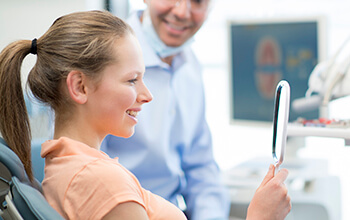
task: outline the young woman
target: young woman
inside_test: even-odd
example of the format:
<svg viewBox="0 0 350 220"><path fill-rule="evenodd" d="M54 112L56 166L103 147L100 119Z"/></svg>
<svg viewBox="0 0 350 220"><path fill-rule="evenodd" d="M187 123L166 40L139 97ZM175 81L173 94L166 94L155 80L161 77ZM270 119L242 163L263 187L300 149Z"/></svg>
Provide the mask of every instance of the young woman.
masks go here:
<svg viewBox="0 0 350 220"><path fill-rule="evenodd" d="M39 100L49 105L55 111L55 124L54 139L43 143L41 155L45 158L45 177L42 185L45 196L50 204L66 219L172 219L177 220L186 219L181 210L165 200L142 188L135 176L118 163L118 158L112 159L98 149L103 139L108 134L129 138L134 132L134 127L137 123L137 115L143 104L152 100L152 96L143 82L144 65L141 50L131 28L120 19L107 12L97 11L71 13L58 18L44 35L38 39L17 41L7 46L0 55L0 132L10 147L19 157L25 166L29 178L33 179L30 157L30 127L21 85L21 63L28 53L37 54L36 64L29 73L27 82L34 96Z"/></svg>

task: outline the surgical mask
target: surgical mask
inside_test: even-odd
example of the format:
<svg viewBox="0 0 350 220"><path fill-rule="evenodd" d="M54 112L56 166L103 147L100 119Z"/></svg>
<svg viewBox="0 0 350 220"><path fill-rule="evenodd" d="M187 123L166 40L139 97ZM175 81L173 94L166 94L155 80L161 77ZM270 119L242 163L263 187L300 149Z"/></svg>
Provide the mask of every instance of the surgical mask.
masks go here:
<svg viewBox="0 0 350 220"><path fill-rule="evenodd" d="M153 26L152 23L148 10L144 10L143 17L142 28L144 32L147 39L151 46L161 58L163 58L171 56L176 54L182 51L182 50L193 42L193 37L186 41L185 43L178 47L172 47L168 46L160 39Z"/></svg>

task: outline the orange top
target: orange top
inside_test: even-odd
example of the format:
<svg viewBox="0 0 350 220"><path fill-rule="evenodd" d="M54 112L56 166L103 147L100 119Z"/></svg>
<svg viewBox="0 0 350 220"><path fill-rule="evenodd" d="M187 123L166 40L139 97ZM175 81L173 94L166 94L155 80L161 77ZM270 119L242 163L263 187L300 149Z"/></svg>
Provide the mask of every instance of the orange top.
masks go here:
<svg viewBox="0 0 350 220"><path fill-rule="evenodd" d="M171 203L147 190L143 189L136 177L118 162L118 158L112 159L104 153L88 146L82 143L68 138L63 137L59 139L47 141L42 144L41 156L45 158L45 177L42 184L44 194L51 206L67 219L101 219L117 205L126 202L135 202L144 207L150 220L166 219L169 220L184 220L186 218L182 211Z"/></svg>

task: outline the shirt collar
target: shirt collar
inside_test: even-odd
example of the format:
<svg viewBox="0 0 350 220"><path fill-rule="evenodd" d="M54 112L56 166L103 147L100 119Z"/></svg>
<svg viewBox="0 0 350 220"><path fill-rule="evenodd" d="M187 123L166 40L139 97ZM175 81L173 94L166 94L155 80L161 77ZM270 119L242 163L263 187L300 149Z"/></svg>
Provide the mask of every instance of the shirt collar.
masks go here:
<svg viewBox="0 0 350 220"><path fill-rule="evenodd" d="M103 152L93 148L81 142L65 137L61 137L61 138L53 140L49 140L45 142L42 144L41 153L41 157L45 158L46 157L48 156L53 157L60 157L78 155L85 155L94 157L102 159L111 159L108 155Z"/></svg>

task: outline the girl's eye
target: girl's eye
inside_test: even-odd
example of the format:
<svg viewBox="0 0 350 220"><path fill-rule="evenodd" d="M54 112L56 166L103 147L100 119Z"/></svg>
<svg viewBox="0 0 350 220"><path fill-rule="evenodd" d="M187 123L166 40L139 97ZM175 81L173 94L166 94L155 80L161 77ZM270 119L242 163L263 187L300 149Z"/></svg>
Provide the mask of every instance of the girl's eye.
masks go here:
<svg viewBox="0 0 350 220"><path fill-rule="evenodd" d="M127 81L133 84L135 84L137 80L136 78L134 79L129 80Z"/></svg>

